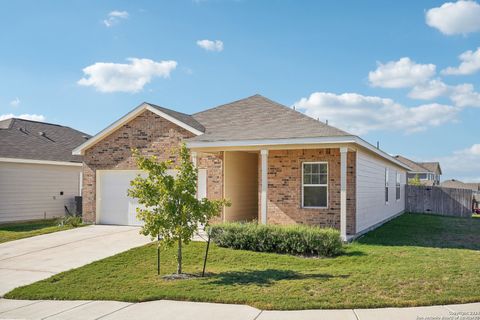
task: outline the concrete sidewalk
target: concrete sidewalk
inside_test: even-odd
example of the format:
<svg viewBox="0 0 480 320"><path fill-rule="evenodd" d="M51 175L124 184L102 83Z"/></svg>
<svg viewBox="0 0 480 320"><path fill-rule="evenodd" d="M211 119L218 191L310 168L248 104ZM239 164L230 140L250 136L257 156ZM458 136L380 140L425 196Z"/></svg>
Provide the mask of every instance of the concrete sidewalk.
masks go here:
<svg viewBox="0 0 480 320"><path fill-rule="evenodd" d="M82 266L91 262L102 259L150 242L149 238L139 234L140 227L94 225L17 240L0 244L0 296L19 286L26 285L49 277L57 273Z"/></svg>
<svg viewBox="0 0 480 320"><path fill-rule="evenodd" d="M162 300L140 303L130 303L111 301L37 301L0 299L0 319L57 319L70 320L79 319L86 320L101 319L110 320L114 319L121 320L150 320L157 319L180 320L277 320L291 320L295 319L314 320L370 320L374 319L403 320L443 319L470 320L480 320L480 303L425 307L403 308L365 309L287 311L263 311L249 306L241 305L187 302Z"/></svg>

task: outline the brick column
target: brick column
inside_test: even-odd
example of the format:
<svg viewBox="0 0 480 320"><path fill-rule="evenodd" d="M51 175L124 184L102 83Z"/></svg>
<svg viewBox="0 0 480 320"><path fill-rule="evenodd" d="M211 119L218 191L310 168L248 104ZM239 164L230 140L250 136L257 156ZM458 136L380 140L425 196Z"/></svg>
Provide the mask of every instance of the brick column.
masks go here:
<svg viewBox="0 0 480 320"><path fill-rule="evenodd" d="M197 168L197 153L196 151L192 151L191 154L191 160L195 168Z"/></svg>
<svg viewBox="0 0 480 320"><path fill-rule="evenodd" d="M340 150L340 180L341 184L340 211L340 231L342 239L346 242L347 236L347 156L348 148L342 147Z"/></svg>
<svg viewBox="0 0 480 320"><path fill-rule="evenodd" d="M268 179L268 150L261 150L261 207L261 223L266 225L267 221L267 201Z"/></svg>

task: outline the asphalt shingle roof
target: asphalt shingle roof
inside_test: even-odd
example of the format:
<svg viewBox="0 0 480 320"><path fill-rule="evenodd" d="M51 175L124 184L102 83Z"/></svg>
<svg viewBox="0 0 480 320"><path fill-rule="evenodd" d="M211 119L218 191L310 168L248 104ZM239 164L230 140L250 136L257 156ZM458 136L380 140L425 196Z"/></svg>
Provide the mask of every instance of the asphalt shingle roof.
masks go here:
<svg viewBox="0 0 480 320"><path fill-rule="evenodd" d="M82 162L82 156L72 156L72 150L87 140L91 136L84 133L65 126L27 120L14 118L0 121L0 157L36 160L61 161L72 162Z"/></svg>
<svg viewBox="0 0 480 320"><path fill-rule="evenodd" d="M150 106L176 119L202 132L206 131L205 130L205 127L196 120L193 116L166 108L150 103L146 103Z"/></svg>
<svg viewBox="0 0 480 320"><path fill-rule="evenodd" d="M414 161L399 155L398 155L394 158L406 165L412 169L412 172L434 172L421 165L420 163Z"/></svg>
<svg viewBox="0 0 480 320"><path fill-rule="evenodd" d="M470 183L466 182L468 183L464 183L466 187L473 190L474 191L475 191L479 192L480 190L480 183Z"/></svg>
<svg viewBox="0 0 480 320"><path fill-rule="evenodd" d="M205 127L205 133L189 139L189 141L215 141L277 139L337 136L352 136L349 133L321 122L292 109L268 99L260 95L256 95L200 112L191 116Z"/></svg>
<svg viewBox="0 0 480 320"><path fill-rule="evenodd" d="M436 173L437 171L441 174L442 173L439 162L420 162L419 164L423 167L432 172Z"/></svg>
<svg viewBox="0 0 480 320"><path fill-rule="evenodd" d="M453 179L449 180L447 180L440 183L441 188L442 187L448 188L465 189L469 189L473 191L478 192L480 191L480 183L465 183L459 180Z"/></svg>

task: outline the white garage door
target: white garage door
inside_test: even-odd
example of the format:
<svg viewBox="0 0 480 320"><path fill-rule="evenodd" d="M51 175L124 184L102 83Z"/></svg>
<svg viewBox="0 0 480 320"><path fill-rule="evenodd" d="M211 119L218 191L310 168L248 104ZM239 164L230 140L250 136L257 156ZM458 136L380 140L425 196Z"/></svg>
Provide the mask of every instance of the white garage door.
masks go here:
<svg viewBox="0 0 480 320"><path fill-rule="evenodd" d="M138 205L137 201L127 196L127 191L130 187L130 181L134 179L141 171L133 170L102 170L97 172L97 184L98 206L97 211L98 223L103 224L128 225L141 225L141 221L136 218L136 209Z"/></svg>
<svg viewBox="0 0 480 320"><path fill-rule="evenodd" d="M138 170L97 170L97 194L98 198L97 207L97 223L103 224L124 225L130 225L139 226L143 224L136 216L136 209L139 205L136 199L131 198L127 196L127 191L130 187L130 181L142 172ZM206 197L206 172L201 169L199 173L199 196ZM175 170L169 170L169 174L174 175Z"/></svg>

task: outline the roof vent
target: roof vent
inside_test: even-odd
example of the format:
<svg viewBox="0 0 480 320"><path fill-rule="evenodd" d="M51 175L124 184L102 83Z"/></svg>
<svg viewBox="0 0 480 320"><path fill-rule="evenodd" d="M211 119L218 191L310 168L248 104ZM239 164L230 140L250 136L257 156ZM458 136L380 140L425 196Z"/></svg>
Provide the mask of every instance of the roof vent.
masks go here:
<svg viewBox="0 0 480 320"><path fill-rule="evenodd" d="M38 132L39 135L45 137L46 136L45 132L39 131L41 132Z"/></svg>
<svg viewBox="0 0 480 320"><path fill-rule="evenodd" d="M90 139L88 138L90 137L86 135L82 135L82 137L86 140Z"/></svg>

